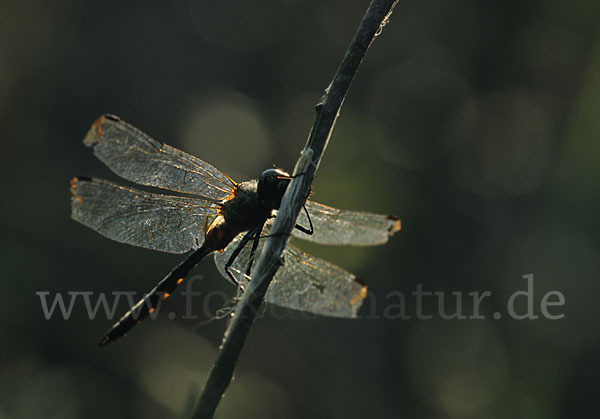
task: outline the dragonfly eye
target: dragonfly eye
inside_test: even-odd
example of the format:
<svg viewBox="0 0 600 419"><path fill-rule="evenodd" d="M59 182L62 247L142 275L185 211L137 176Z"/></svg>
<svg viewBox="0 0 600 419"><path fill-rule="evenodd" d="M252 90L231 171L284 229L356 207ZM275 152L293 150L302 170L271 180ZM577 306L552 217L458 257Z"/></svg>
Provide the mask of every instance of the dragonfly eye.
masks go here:
<svg viewBox="0 0 600 419"><path fill-rule="evenodd" d="M280 205L282 197L291 179L290 175L281 169L273 168L272 169L268 169L263 172L260 177L257 191L260 197L269 208L278 209Z"/></svg>
<svg viewBox="0 0 600 419"><path fill-rule="evenodd" d="M265 170L261 175L260 179L261 181L267 178L271 177L285 179L289 180L291 178L289 174L286 172L280 169L276 168L272 168Z"/></svg>

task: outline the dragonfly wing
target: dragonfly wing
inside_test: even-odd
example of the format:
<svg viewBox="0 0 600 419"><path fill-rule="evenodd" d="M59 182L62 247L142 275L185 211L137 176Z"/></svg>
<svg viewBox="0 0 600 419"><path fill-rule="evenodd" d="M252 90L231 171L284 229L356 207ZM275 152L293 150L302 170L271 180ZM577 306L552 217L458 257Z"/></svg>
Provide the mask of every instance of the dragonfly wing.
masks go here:
<svg viewBox="0 0 600 419"><path fill-rule="evenodd" d="M200 246L204 240L204 228L207 218L217 214L218 205L210 201L199 199L158 194L141 191L115 184L106 180L82 177L71 180L72 206L72 218L103 235L116 241L136 246L172 253L181 253Z"/></svg>
<svg viewBox="0 0 600 419"><path fill-rule="evenodd" d="M401 221L392 216L376 214L367 212L341 210L311 201L307 201L306 206L314 228L313 234L309 235L298 230L294 229L292 234L299 238L320 244L335 245L350 245L363 246L378 245L386 243L390 236L401 229ZM303 209L297 220L298 225L308 228L309 221Z"/></svg>
<svg viewBox="0 0 600 419"><path fill-rule="evenodd" d="M355 318L358 310L363 300L366 296L367 287L352 274L324 260L317 258L302 251L293 245L289 245L284 255L284 264L277 272L266 294L266 301L275 304L294 309L327 316Z"/></svg>
<svg viewBox="0 0 600 419"><path fill-rule="evenodd" d="M231 194L235 184L229 177L215 167L204 161L168 145L162 144L131 125L114 116L108 115L103 115L95 121L84 140L84 144L93 148L95 155L113 171L121 177L139 184L175 191L199 195L211 199L220 200Z"/></svg>
<svg viewBox="0 0 600 419"><path fill-rule="evenodd" d="M366 294L367 287L352 274L335 265L306 253L290 244L284 253L284 262L277 272L266 293L265 300L270 303L289 308L321 315L336 317L355 318L358 310ZM249 243L235 260L230 270L236 279L244 288L247 284L249 279L245 274L252 243ZM218 269L224 277L228 278L224 267L243 235L238 235L234 240L223 252L215 254L215 262ZM256 254L259 255L266 240L261 238Z"/></svg>

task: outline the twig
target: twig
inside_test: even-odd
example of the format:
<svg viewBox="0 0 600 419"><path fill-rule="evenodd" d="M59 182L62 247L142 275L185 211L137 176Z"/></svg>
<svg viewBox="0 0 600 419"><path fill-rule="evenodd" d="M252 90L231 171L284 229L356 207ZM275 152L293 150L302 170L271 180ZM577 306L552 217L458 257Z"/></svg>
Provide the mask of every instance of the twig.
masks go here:
<svg viewBox="0 0 600 419"><path fill-rule="evenodd" d="M198 419L212 418L219 402L230 382L240 353L272 278L281 264L281 256L288 243L290 235L300 210L309 192L315 173L327 144L349 87L370 44L387 23L397 0L373 0L369 6L333 80L326 90L322 100L316 105L316 117L306 146L294 169L295 177L288 187L266 244L258 260L252 279L239 304L229 327L225 333L218 357L209 374L193 418Z"/></svg>

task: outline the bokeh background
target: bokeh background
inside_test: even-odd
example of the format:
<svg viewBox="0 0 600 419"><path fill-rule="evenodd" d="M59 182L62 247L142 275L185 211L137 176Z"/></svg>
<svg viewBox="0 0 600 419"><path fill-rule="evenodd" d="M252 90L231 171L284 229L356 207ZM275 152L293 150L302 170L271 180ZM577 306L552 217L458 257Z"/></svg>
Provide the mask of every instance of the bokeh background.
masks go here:
<svg viewBox="0 0 600 419"><path fill-rule="evenodd" d="M369 285L370 294L358 320L286 317L282 310L268 309L252 331L218 417L273 418L528 418L597 417L597 382L600 375L598 296L600 187L600 58L598 1L554 1L400 0L389 26L371 48L349 94L314 185L314 199L337 207L394 214L402 218L404 228L386 246L374 248L303 247L356 273ZM0 307L0 418L176 418L188 415L214 358L226 322L216 321L194 330L199 321L168 319L165 313L112 346L98 349L95 343L112 322L101 315L90 321L80 300L69 319L45 320L37 293L146 291L182 258L127 246L109 240L70 220L69 178L79 174L116 179L81 142L91 123L104 111L116 114L159 139L211 162L237 180L252 178L273 164L291 169L312 125L313 107L331 78L367 6L368 1L134 2L34 1L0 1L0 124L2 184L0 262L2 300ZM534 310L539 316L542 296L553 289L565 295L565 305L550 310L565 315L562 320L493 318L494 311L505 313L509 295L526 287L523 275L534 273ZM465 314L472 312L468 292L491 291L480 307L485 320L443 320L437 312L438 304L430 297L423 310L434 318L415 320L415 300L409 297L420 283L426 291L446 292L445 310L455 312L453 292L463 292ZM234 293L234 288L220 278L209 257L198 268L194 291ZM383 318L398 290L406 295L408 320ZM183 297L169 299L169 311L183 313Z"/></svg>

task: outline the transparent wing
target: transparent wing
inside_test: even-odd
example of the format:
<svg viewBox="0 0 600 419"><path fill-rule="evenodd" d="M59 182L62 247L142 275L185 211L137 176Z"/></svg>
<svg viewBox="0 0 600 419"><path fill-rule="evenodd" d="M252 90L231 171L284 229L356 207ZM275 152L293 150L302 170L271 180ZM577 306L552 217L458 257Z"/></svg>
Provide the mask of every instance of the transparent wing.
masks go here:
<svg viewBox="0 0 600 419"><path fill-rule="evenodd" d="M193 156L168 145L160 143L136 128L114 116L108 115L103 115L95 121L84 140L84 144L93 148L95 155L113 171L120 176L126 179L143 185L156 187L179 192L190 193L217 200L221 200L230 194L235 184L228 176L213 166Z"/></svg>
<svg viewBox="0 0 600 419"><path fill-rule="evenodd" d="M80 177L71 180L72 206L72 218L77 221L105 236L116 241L136 246L172 253L181 253L200 246L204 240L204 227L207 217L217 214L218 206L211 202L199 199L155 194L124 187L105 180Z"/></svg>
<svg viewBox="0 0 600 419"><path fill-rule="evenodd" d="M299 238L317 243L331 245L351 245L364 246L385 244L391 236L401 229L401 221L392 216L376 214L367 212L341 210L307 200L306 206L314 228L313 234L309 235L298 230L294 229L292 234ZM303 209L295 223L308 229L309 222Z"/></svg>
<svg viewBox="0 0 600 419"><path fill-rule="evenodd" d="M366 294L367 287L352 274L328 262L310 255L290 244L284 254L284 263L277 272L266 293L265 300L270 303L297 310L328 316L336 317L355 318L358 310ZM240 254L233 264L230 270L242 287L248 283L248 277L243 274L246 272L252 241ZM243 236L241 233L222 253L215 253L215 263L223 277L228 278L224 268L230 256ZM265 242L262 238L255 254L259 255Z"/></svg>

